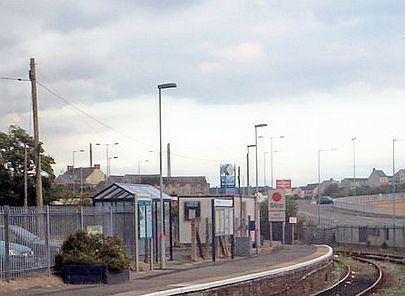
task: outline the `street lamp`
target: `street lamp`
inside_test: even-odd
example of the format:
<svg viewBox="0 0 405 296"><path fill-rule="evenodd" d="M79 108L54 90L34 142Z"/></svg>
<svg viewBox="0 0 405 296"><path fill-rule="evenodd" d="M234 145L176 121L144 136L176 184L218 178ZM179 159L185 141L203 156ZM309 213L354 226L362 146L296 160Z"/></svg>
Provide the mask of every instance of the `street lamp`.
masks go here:
<svg viewBox="0 0 405 296"><path fill-rule="evenodd" d="M113 156L115 157L108 157L108 161L109 175L110 175L111 164L111 160L114 159L118 159L118 156Z"/></svg>
<svg viewBox="0 0 405 296"><path fill-rule="evenodd" d="M317 211L318 225L320 225L320 196L321 198L320 193L320 187L321 183L320 183L321 165L320 166L321 158L321 152L332 151L336 150L336 148L331 148L327 149L319 149L318 152L318 188L317 197L318 195L317 201L318 199Z"/></svg>
<svg viewBox="0 0 405 296"><path fill-rule="evenodd" d="M73 168L72 172L73 178L73 191L75 191L76 187L76 180L74 171L75 165L75 157L76 153L82 153L86 150L83 149L79 149L81 150L76 150L72 151L72 160ZM81 175L81 185L82 183L82 170L80 171Z"/></svg>
<svg viewBox="0 0 405 296"><path fill-rule="evenodd" d="M107 180L110 174L109 157L109 146L115 146L120 144L117 142L113 142L115 143L96 143L95 145L99 146L101 145L105 145L106 147L106 174Z"/></svg>
<svg viewBox="0 0 405 296"><path fill-rule="evenodd" d="M392 175L393 173L392 180L392 195L393 195L392 199L393 203L393 218L392 216L393 221L393 225L395 228L396 220L396 195L395 176L395 143L399 141L405 140L405 138L393 138L392 145ZM394 232L395 234L395 230L394 228Z"/></svg>
<svg viewBox="0 0 405 296"><path fill-rule="evenodd" d="M138 175L140 175L141 167L141 163L145 163L149 162L149 160L145 160L141 161L142 160L138 161Z"/></svg>
<svg viewBox="0 0 405 296"><path fill-rule="evenodd" d="M255 127L255 152L256 159L255 157L256 163L256 187L255 208L255 237L256 251L257 255L259 253L260 235L260 216L258 213L258 205L257 207L258 202L257 201L259 193L258 182L258 142L257 129L263 127L267 127L267 124L261 123L263 124L257 124L253 127Z"/></svg>
<svg viewBox="0 0 405 296"><path fill-rule="evenodd" d="M250 168L249 163L249 148L253 148L257 146L253 144L251 145L247 145L247 195L250 196L250 171L249 166Z"/></svg>
<svg viewBox="0 0 405 296"><path fill-rule="evenodd" d="M273 147L273 139L283 139L286 137L284 136L277 136L275 137L271 136L270 139L271 153L271 187L273 190L274 186L274 173L273 156L274 152Z"/></svg>
<svg viewBox="0 0 405 296"><path fill-rule="evenodd" d="M268 125L263 123L261 124L257 124L253 127L255 127L255 141L256 159L256 193L257 195L259 191L258 188L258 142L257 129L263 127L267 127Z"/></svg>
<svg viewBox="0 0 405 296"><path fill-rule="evenodd" d="M357 185L356 178L356 160L355 156L356 156L355 150L356 152L355 148L357 137L352 137L353 149L353 174L354 190L354 196L356 196L356 189Z"/></svg>
<svg viewBox="0 0 405 296"><path fill-rule="evenodd" d="M164 221L163 217L164 213L163 209L164 205L163 192L163 188L162 165L162 117L161 104L162 106L161 99L161 93L162 89L175 88L178 86L174 83L166 83L158 85L159 99L159 140L160 144L159 157L159 167L160 165L159 174L160 184L159 188L160 194L160 237L159 235L160 241L160 268L163 269L166 267L165 241L164 226Z"/></svg>

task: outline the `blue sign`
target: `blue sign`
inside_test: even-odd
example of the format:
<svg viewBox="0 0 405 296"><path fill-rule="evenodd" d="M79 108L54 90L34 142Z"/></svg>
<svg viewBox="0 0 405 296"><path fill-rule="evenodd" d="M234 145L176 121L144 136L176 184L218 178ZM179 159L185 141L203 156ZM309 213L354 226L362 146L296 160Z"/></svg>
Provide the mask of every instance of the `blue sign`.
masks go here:
<svg viewBox="0 0 405 296"><path fill-rule="evenodd" d="M225 194L234 194L236 191L236 182L235 169L234 165L230 164L224 164L220 166L220 184Z"/></svg>

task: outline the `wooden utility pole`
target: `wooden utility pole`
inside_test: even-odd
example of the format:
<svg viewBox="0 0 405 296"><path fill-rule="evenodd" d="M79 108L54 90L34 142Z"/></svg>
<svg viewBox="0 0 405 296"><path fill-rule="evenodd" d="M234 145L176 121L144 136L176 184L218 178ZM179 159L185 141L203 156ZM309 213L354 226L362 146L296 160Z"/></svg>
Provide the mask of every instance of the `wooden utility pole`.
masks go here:
<svg viewBox="0 0 405 296"><path fill-rule="evenodd" d="M33 117L34 139L34 152L35 156L36 178L36 204L41 210L43 207L42 183L41 170L41 156L40 158L41 148L39 138L39 130L38 107L38 103L36 81L35 58L30 58L30 67L29 76L31 83L31 88L33 111Z"/></svg>

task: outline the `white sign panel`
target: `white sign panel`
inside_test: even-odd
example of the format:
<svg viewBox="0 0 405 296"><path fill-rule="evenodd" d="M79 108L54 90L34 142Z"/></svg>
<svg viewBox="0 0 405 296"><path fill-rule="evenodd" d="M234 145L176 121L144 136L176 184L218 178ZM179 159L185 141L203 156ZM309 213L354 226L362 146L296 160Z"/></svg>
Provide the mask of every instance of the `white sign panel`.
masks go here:
<svg viewBox="0 0 405 296"><path fill-rule="evenodd" d="M269 193L268 200L268 211L269 221L272 222L284 222L286 218L286 201L285 194L283 190L274 190Z"/></svg>
<svg viewBox="0 0 405 296"><path fill-rule="evenodd" d="M289 223L292 224L296 224L297 222L297 217L289 217Z"/></svg>
<svg viewBox="0 0 405 296"><path fill-rule="evenodd" d="M233 202L232 200L222 199L215 199L214 204L215 207L231 207L233 206Z"/></svg>

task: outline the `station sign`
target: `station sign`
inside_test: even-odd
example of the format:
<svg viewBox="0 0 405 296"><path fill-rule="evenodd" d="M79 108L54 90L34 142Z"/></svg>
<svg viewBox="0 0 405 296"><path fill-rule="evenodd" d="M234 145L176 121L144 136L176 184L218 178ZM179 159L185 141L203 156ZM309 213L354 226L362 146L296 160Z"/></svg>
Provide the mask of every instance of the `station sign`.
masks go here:
<svg viewBox="0 0 405 296"><path fill-rule="evenodd" d="M268 198L268 211L269 221L272 222L280 221L284 222L286 217L286 201L285 194L283 190L272 190L269 195Z"/></svg>
<svg viewBox="0 0 405 296"><path fill-rule="evenodd" d="M278 179L280 180L276 180L276 189L282 190L291 189L291 179Z"/></svg>

